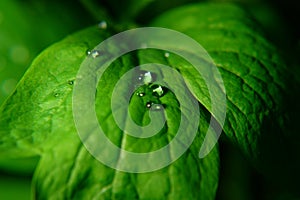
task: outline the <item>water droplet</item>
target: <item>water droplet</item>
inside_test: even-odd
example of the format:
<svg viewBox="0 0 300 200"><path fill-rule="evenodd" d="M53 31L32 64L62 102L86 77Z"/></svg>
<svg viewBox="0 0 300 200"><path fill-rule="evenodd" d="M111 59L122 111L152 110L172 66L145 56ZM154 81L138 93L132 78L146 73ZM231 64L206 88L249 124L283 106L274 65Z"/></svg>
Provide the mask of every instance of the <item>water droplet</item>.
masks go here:
<svg viewBox="0 0 300 200"><path fill-rule="evenodd" d="M167 58L171 55L167 52L165 52L164 56Z"/></svg>
<svg viewBox="0 0 300 200"><path fill-rule="evenodd" d="M59 95L59 93L54 93L54 97L58 97Z"/></svg>
<svg viewBox="0 0 300 200"><path fill-rule="evenodd" d="M151 102L147 102L146 105L147 108L152 108L150 107L154 104Z"/></svg>
<svg viewBox="0 0 300 200"><path fill-rule="evenodd" d="M88 57L91 53L91 51L89 50L88 51L87 49L86 54Z"/></svg>
<svg viewBox="0 0 300 200"><path fill-rule="evenodd" d="M69 80L68 83L69 85L73 85L74 84L74 80Z"/></svg>
<svg viewBox="0 0 300 200"><path fill-rule="evenodd" d="M103 30L107 29L107 22L105 21L101 21L100 23L99 21L98 28L103 29L105 29Z"/></svg>
<svg viewBox="0 0 300 200"><path fill-rule="evenodd" d="M144 84L148 84L152 82L153 82L154 78L155 77L153 73L149 72L143 72L145 73L141 73L138 78L138 81L143 83Z"/></svg>
<svg viewBox="0 0 300 200"><path fill-rule="evenodd" d="M98 57L100 54L101 53L97 50L92 50L90 53L90 55L94 58Z"/></svg>
<svg viewBox="0 0 300 200"><path fill-rule="evenodd" d="M152 78L152 73L150 72L146 72L144 75L144 79L143 80L145 84L150 83L151 82L153 77Z"/></svg>
<svg viewBox="0 0 300 200"><path fill-rule="evenodd" d="M143 92L137 92L137 95L140 97L142 97L146 94Z"/></svg>
<svg viewBox="0 0 300 200"><path fill-rule="evenodd" d="M155 104L152 102L147 102L146 105L147 108L153 110L154 111L158 111L163 109L164 108L163 105L159 104Z"/></svg>
<svg viewBox="0 0 300 200"><path fill-rule="evenodd" d="M152 106L152 110L158 110L156 111L161 110L163 109L163 106L160 104L154 104L156 105Z"/></svg>
<svg viewBox="0 0 300 200"><path fill-rule="evenodd" d="M157 84L153 85L150 87L152 90L154 96L161 97L163 96L165 92L163 87L159 85L155 85Z"/></svg>

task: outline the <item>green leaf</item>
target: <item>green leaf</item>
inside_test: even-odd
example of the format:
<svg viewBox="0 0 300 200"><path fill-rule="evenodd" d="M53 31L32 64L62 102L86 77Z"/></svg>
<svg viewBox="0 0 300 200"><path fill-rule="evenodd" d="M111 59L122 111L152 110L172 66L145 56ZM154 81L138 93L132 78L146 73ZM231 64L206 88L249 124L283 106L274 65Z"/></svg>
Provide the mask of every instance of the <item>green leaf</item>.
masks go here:
<svg viewBox="0 0 300 200"><path fill-rule="evenodd" d="M286 106L288 99L290 73L279 55L277 50L266 40L262 32L249 14L238 7L230 4L194 4L169 11L155 19L151 25L173 29L186 34L200 43L208 52L216 64L222 76L225 85L227 98L227 112L226 121L223 129L226 136L235 144L239 146L247 157L267 172L276 165L278 169L282 169L283 165L278 165L278 157L285 161L284 154L290 151L288 133L285 129ZM179 61L169 59L172 66L176 66L185 78L187 84L202 105L204 105L211 113L210 103L206 93L201 90L203 83L194 80L202 80L197 75L198 73L189 65L176 64ZM274 156L274 153L279 156Z"/></svg>
<svg viewBox="0 0 300 200"><path fill-rule="evenodd" d="M91 28L73 35L47 49L37 57L21 81L16 91L1 108L0 113L0 153L0 157L21 158L29 156L40 155L41 159L35 173L33 182L34 190L34 196L38 199L80 199L84 198L91 199L182 199L186 198L193 199L214 199L218 182L219 157L217 147L208 156L203 159L198 159L198 153L208 126L209 113L203 108L203 116L200 121L200 129L192 145L182 157L169 166L154 172L136 174L117 171L105 166L90 155L82 144L77 134L72 115L72 90L76 75L81 63L86 58L86 51L110 36L109 30L99 30L95 28ZM179 105L174 95L169 91L162 100L166 107L168 125L156 136L146 141L137 142L135 138L127 136L122 138L123 133L114 122L110 108L110 98L115 84L125 72L138 64L136 56L130 54L114 62L105 73L99 84L96 99L96 108L99 122L107 135L117 146L127 143L123 148L134 151L152 151L168 143L173 136L180 121ZM130 104L131 113L137 122L143 124L147 123L147 112L144 102L134 96ZM124 86L124 90L129 89Z"/></svg>

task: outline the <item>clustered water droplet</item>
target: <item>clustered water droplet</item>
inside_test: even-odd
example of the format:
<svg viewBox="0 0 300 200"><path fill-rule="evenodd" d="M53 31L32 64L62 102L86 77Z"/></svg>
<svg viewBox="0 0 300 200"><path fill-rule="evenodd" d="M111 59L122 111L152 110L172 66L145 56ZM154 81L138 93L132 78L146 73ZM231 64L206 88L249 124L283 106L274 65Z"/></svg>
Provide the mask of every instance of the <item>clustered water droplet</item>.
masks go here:
<svg viewBox="0 0 300 200"><path fill-rule="evenodd" d="M163 105L159 104L156 104L150 101L151 102L147 102L146 105L147 108L152 110L157 111L162 110L164 108Z"/></svg>
<svg viewBox="0 0 300 200"><path fill-rule="evenodd" d="M156 74L152 72L148 71L141 71L138 76L138 82L139 82L137 86L139 86L143 85L141 89L140 87L136 93L137 96L142 97L146 96L146 94L151 94L151 95L153 99L152 100L147 102L146 104L146 108L153 110L161 110L165 107L164 106L160 104L160 102L159 98L165 95L166 91L165 87L155 83L153 83L156 79Z"/></svg>
<svg viewBox="0 0 300 200"><path fill-rule="evenodd" d="M100 23L99 21L98 28L103 29L107 29L107 22L105 21L101 21Z"/></svg>
<svg viewBox="0 0 300 200"><path fill-rule="evenodd" d="M87 56L92 56L94 58L98 57L99 55L100 57L100 51L96 50L87 50L86 53Z"/></svg>

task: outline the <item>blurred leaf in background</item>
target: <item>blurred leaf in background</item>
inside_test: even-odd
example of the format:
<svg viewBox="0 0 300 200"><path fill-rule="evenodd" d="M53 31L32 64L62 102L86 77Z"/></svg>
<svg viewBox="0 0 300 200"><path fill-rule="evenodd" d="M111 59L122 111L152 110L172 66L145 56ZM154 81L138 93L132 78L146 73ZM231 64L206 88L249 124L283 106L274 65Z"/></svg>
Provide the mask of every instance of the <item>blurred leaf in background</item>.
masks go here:
<svg viewBox="0 0 300 200"><path fill-rule="evenodd" d="M41 1L29 0L22 1L18 0L8 0L6 1L0 1L0 104L9 96L33 59L41 50L53 43L61 39L67 35L79 29L95 23L89 15L78 1L60 1L56 0L52 1L42 0Z"/></svg>
<svg viewBox="0 0 300 200"><path fill-rule="evenodd" d="M1 175L0 178L0 199L7 200L27 200L31 199L30 197L31 185L31 181L30 177L26 178L21 178L17 176Z"/></svg>

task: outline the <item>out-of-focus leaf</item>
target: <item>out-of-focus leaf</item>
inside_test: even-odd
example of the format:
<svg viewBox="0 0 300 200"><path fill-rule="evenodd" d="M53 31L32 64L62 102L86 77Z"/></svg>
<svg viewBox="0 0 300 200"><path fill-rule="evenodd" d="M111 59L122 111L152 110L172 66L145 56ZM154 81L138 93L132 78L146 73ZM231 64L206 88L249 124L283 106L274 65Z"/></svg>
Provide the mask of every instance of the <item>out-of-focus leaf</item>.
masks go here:
<svg viewBox="0 0 300 200"><path fill-rule="evenodd" d="M130 23L134 22L146 25L152 18L161 14L167 10L186 4L193 2L198 2L202 0L176 0L170 1L148 0L130 0L126 1L118 0L99 0L100 4L106 5L106 7L114 17L117 21L121 21L123 23Z"/></svg>
<svg viewBox="0 0 300 200"><path fill-rule="evenodd" d="M91 16L87 13L85 11L78 2L64 1L48 1L44 0L40 1L28 0L25 1L11 0L9 1L1 1L0 4L0 105L9 96L14 89L17 83L35 56L43 49L52 43L59 40L78 29L85 27L94 23L91 19Z"/></svg>

